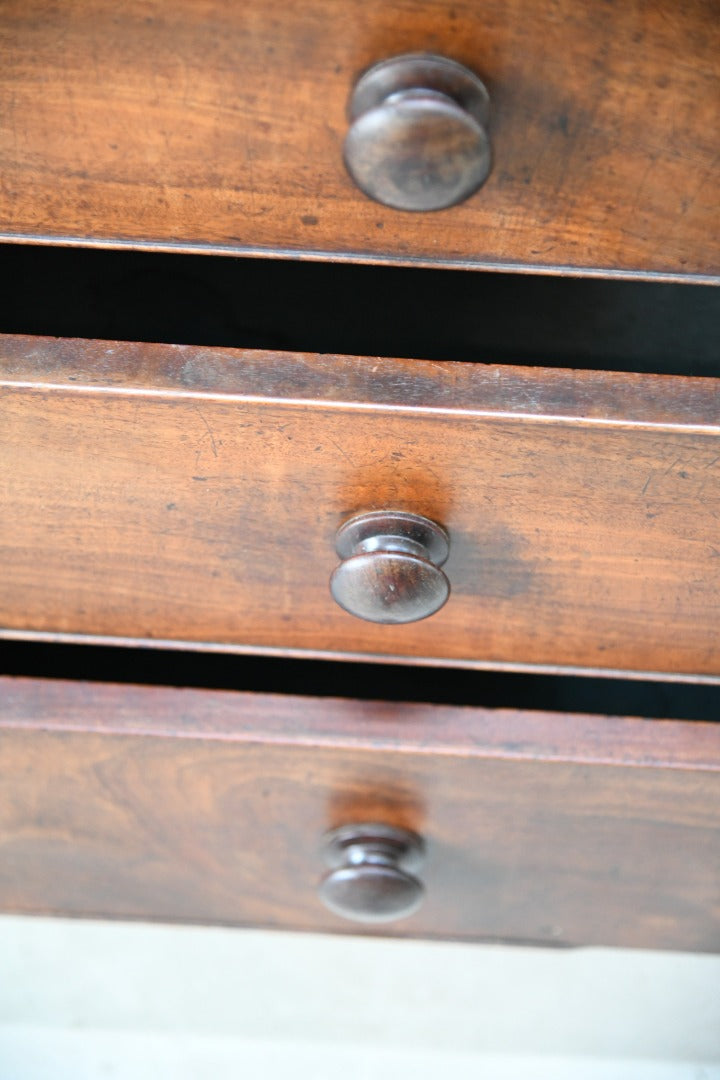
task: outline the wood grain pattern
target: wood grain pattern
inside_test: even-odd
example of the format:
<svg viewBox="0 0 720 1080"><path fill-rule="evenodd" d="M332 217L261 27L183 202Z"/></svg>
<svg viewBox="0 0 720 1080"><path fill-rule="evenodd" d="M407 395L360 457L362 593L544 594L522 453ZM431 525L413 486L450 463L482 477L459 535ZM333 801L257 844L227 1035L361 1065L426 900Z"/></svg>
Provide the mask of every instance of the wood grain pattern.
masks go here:
<svg viewBox="0 0 720 1080"><path fill-rule="evenodd" d="M720 275L720 214L717 201L719 12L716 0L645 0L536 3L529 0L487 0L483 4L434 0L392 5L376 0L311 0L291 10L283 0L230 4L217 0L132 0L120 6L107 0L5 0L0 10L0 234L7 239L207 251L576 273L641 274L717 281ZM348 94L359 74L377 60L412 51L434 51L464 63L484 78L491 92L494 169L485 187L465 205L442 213L413 215L378 207L355 189L341 164Z"/></svg>
<svg viewBox="0 0 720 1080"><path fill-rule="evenodd" d="M720 399L716 380L496 368L468 365L15 338L3 340L0 519L0 625L9 637L30 633L204 644L215 647L525 668L638 672L717 680L720 676L720 591L717 532L720 512ZM332 602L327 581L337 562L333 541L339 524L355 513L391 508L419 513L443 524L451 535L449 604L429 620L404 626L379 626L351 617Z"/></svg>
<svg viewBox="0 0 720 1080"><path fill-rule="evenodd" d="M720 950L719 874L720 738L716 725L475 709L4 679L0 681L0 905L3 910L229 923L259 926L359 932L322 908L314 892L321 873L320 840L327 829L352 820L381 820L423 833L427 844L426 903L417 915L382 932L411 936L703 950Z"/></svg>

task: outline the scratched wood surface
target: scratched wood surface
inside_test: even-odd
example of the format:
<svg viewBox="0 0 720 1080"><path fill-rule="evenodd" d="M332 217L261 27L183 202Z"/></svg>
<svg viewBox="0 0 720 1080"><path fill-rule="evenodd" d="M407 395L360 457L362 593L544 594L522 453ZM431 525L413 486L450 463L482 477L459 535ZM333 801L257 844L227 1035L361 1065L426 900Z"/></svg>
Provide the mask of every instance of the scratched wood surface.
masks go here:
<svg viewBox="0 0 720 1080"><path fill-rule="evenodd" d="M405 936L522 941L560 945L602 945L720 951L720 862L720 739L716 725L692 723L473 709L0 678L0 909L13 911L227 923L284 928L358 932L358 928L324 911L314 892L323 871L319 848L324 831L341 823L378 820L413 828L427 840L426 901L418 914L383 930Z"/></svg>
<svg viewBox="0 0 720 1080"><path fill-rule="evenodd" d="M548 670L655 673L682 678L720 679L720 595L718 521L720 514L720 396L717 380L147 345L9 337L1 340L0 625L5 636L38 635L195 644L230 649ZM453 590L447 606L427 621L395 627L366 623L339 610L330 595L327 582L337 562L333 540L339 524L355 513L386 507L418 512L445 525L452 541L446 570Z"/></svg>
<svg viewBox="0 0 720 1080"><path fill-rule="evenodd" d="M311 0L291 8L282 0L230 4L219 0L73 0L5 0L0 7L0 231L3 238L337 258L422 264L651 275L718 280L720 273L720 214L717 196L720 12L716 0L643 0L536 3L532 0L389 3L379 0ZM353 187L342 164L346 100L357 76L373 62L407 51L435 51L465 63L487 80L492 100L493 171L486 186L463 206L435 214L406 214L375 205Z"/></svg>

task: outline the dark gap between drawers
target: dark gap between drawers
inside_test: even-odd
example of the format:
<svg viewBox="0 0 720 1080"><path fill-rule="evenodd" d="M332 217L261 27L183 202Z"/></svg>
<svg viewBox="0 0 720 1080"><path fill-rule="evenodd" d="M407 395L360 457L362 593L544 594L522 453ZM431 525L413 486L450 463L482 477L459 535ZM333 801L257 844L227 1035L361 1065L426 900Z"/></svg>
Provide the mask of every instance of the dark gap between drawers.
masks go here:
<svg viewBox="0 0 720 1080"><path fill-rule="evenodd" d="M0 245L0 268L4 291L0 332L247 348L392 356L434 360L471 361L720 377L720 289L706 286L594 279L560 278L474 271L405 269L389 267L13 245Z"/></svg>
<svg viewBox="0 0 720 1080"><path fill-rule="evenodd" d="M720 686L580 677L516 674L350 662L281 659L196 652L48 643L0 642L0 675L291 694L506 708L710 721L720 718Z"/></svg>

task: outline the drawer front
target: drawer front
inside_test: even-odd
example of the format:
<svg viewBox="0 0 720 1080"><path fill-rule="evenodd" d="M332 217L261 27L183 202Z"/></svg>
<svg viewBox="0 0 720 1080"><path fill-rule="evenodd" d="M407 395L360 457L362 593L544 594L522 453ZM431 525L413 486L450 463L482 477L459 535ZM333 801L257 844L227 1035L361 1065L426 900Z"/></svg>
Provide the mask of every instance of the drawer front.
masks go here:
<svg viewBox="0 0 720 1080"><path fill-rule="evenodd" d="M394 7L380 0L311 0L291 11L283 0L230 4L217 0L167 0L119 5L108 0L78 0L49 8L42 0L4 0L0 14L0 151L4 171L0 197L0 234L11 239L142 245L169 249L316 255L418 264L628 273L717 280L720 272L716 127L720 25L712 4L691 0L682 4L559 0L549 5L527 0L486 0L481 5L422 0ZM353 85L364 68L388 57L419 50L443 54L476 70L490 88L493 167L486 185L465 204L442 213L407 214L373 203L352 184L342 163L347 103Z"/></svg>
<svg viewBox="0 0 720 1080"><path fill-rule="evenodd" d="M717 381L215 350L6 337L2 343L2 453L0 624L4 635L168 642L290 654L353 656L544 670L626 671L715 680L720 676L720 580L717 569L720 504L720 403ZM327 583L336 565L335 530L352 515L386 509L422 514L448 529L450 600L433 617L405 625L379 625L345 613L333 600Z"/></svg>
<svg viewBox="0 0 720 1080"><path fill-rule="evenodd" d="M410 936L705 950L720 950L720 830L720 740L714 725L430 706L5 679L0 680L0 905L3 910L196 921L333 931L364 929L327 911L317 898L317 884L325 873L320 847L326 830L351 823L377 823L410 829L425 839L424 902L417 913L379 929Z"/></svg>

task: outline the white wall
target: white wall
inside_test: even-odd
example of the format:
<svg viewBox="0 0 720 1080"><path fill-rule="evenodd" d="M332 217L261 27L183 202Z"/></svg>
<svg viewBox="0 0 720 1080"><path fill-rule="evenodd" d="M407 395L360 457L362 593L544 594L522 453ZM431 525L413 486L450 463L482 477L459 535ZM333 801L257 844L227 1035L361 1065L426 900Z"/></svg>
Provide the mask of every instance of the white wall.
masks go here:
<svg viewBox="0 0 720 1080"><path fill-rule="evenodd" d="M494 1080L720 1080L720 957L599 950L556 951L304 935L220 929L5 917L0 918L0 1080L227 1080L245 1077L261 1080L396 1080L403 1075L419 1080L486 1078Z"/></svg>

